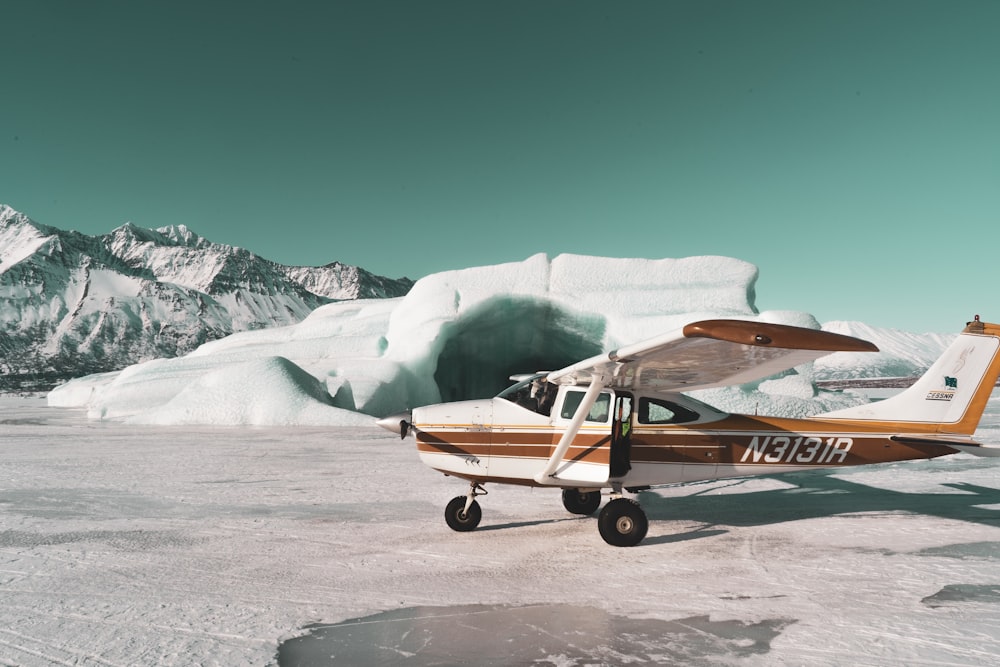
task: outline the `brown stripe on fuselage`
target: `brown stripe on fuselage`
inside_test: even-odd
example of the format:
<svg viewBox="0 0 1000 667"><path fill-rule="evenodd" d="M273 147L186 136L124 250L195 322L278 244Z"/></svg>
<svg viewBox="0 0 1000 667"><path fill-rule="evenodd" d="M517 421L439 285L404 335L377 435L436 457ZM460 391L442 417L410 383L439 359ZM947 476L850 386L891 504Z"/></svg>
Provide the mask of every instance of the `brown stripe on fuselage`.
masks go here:
<svg viewBox="0 0 1000 667"><path fill-rule="evenodd" d="M632 462L667 463L712 463L746 465L801 465L805 467L831 467L930 458L955 453L944 447L895 442L889 438L895 434L873 424L845 429L843 424L823 421L733 415L707 425L711 429L695 430L682 425L657 427L641 426L633 430L631 457Z"/></svg>
<svg viewBox="0 0 1000 667"><path fill-rule="evenodd" d="M492 433L487 430L443 430L439 429L431 430L427 430L420 428L415 428L415 436L419 442L425 442L429 444L441 444L443 445L459 443L473 445L481 444L488 445L492 437Z"/></svg>
<svg viewBox="0 0 1000 667"><path fill-rule="evenodd" d="M904 432L919 433L933 432L933 427L923 428L918 424L909 424L905 432L880 423L850 424L834 421L731 415L721 420L699 425L638 425L630 431L630 459L633 464L712 464L765 467L770 466L834 467L930 458L956 453L947 447L892 441L890 437ZM475 430L435 427L416 430L419 451L463 456L521 458L545 461L551 456L563 432L554 428L514 430L510 428ZM608 464L610 460L610 436L605 432L580 432L564 457L566 461ZM526 480L502 480L485 476L457 475L470 480L522 483Z"/></svg>
<svg viewBox="0 0 1000 667"><path fill-rule="evenodd" d="M489 450L489 433L464 431L458 432L441 432L435 433L416 429L417 450L464 456L488 456Z"/></svg>
<svg viewBox="0 0 1000 667"><path fill-rule="evenodd" d="M474 432L455 430L438 430L434 431L416 430L417 446L419 451L483 457L492 455L508 457L533 458L546 461L552 454L558 444L561 433L550 430L537 432L485 431ZM582 433L577 436L564 457L566 461L609 464L609 435Z"/></svg>

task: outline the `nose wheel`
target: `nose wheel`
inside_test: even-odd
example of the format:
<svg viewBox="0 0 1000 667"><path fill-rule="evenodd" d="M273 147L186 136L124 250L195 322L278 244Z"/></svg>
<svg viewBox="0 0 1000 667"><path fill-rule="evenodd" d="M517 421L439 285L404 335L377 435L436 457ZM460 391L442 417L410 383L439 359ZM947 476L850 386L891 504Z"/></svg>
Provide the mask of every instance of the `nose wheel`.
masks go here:
<svg viewBox="0 0 1000 667"><path fill-rule="evenodd" d="M480 523L482 516L481 508L475 497L489 493L482 486L474 482L470 484L469 493L465 496L458 496L454 498L446 505L445 518L447 525L455 531L466 532L474 530Z"/></svg>

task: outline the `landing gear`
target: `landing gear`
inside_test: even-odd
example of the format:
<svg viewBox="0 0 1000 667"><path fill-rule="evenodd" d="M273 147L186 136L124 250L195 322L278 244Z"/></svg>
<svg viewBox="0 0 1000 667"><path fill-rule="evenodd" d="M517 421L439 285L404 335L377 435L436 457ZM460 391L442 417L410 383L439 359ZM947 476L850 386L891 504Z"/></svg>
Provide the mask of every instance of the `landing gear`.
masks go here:
<svg viewBox="0 0 1000 667"><path fill-rule="evenodd" d="M466 510L466 502L467 498L463 496L458 496L451 500L448 504L445 511L445 519L449 527L456 531L465 532L474 530L478 525L482 516L480 505L474 500Z"/></svg>
<svg viewBox="0 0 1000 667"><path fill-rule="evenodd" d="M578 489L563 489L562 494L562 501L566 510L573 514L582 515L591 515L599 508L601 501L601 496L600 491L583 492Z"/></svg>
<svg viewBox="0 0 1000 667"><path fill-rule="evenodd" d="M456 531L463 532L472 531L478 526L482 516L482 511L475 497L481 495L486 495L487 491L476 482L471 482L469 493L465 496L459 496L452 499L445 508L445 520L449 527Z"/></svg>
<svg viewBox="0 0 1000 667"><path fill-rule="evenodd" d="M612 498L601 511L598 518L599 533L605 542L613 546L627 547L639 544L646 536L648 529L648 519L637 501L622 496L621 484L613 484ZM482 510L475 498L488 493L478 482L471 482L467 495L454 497L445 508L445 521L451 529L461 532L474 531L482 519ZM580 515L590 515L596 511L601 501L601 490L583 491L577 488L562 490L563 505L569 512Z"/></svg>
<svg viewBox="0 0 1000 667"><path fill-rule="evenodd" d="M626 547L638 544L646 535L648 528L648 520L644 512L636 501L625 498L615 498L607 503L599 516L598 523L599 531L603 539L610 545Z"/></svg>

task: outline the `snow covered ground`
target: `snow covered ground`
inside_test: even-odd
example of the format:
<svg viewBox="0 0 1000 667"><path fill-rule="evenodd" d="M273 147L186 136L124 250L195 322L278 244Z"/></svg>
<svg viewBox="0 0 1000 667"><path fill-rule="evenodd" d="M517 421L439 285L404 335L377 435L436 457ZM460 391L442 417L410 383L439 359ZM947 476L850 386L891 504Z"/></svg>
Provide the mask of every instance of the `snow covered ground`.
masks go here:
<svg viewBox="0 0 1000 667"><path fill-rule="evenodd" d="M636 548L611 548L599 537L595 519L567 515L556 491L493 486L483 504L484 522L475 533L454 533L443 522L443 505L466 486L422 467L412 446L375 427L151 427L90 420L80 411L48 407L43 399L4 399L0 409L0 665L445 665L450 664L979 665L1000 663L1000 460L955 456L933 461L684 486L640 494L651 521L648 538ZM1000 444L1000 399L992 399L979 438Z"/></svg>

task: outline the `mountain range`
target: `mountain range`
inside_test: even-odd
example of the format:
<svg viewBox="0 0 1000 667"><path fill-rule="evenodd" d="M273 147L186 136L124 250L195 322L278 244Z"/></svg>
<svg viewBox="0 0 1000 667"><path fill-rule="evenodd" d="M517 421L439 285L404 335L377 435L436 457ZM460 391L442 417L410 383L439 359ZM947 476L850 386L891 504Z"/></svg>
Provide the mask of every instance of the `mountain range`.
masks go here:
<svg viewBox="0 0 1000 667"><path fill-rule="evenodd" d="M335 262L319 267L284 266L241 248L213 243L180 224L152 230L127 223L105 235L93 236L40 224L8 206L0 205L0 391L45 390L71 377L119 369L144 360L182 355L206 342L240 331L298 323L319 306L336 301L403 296L414 282L406 278L391 279L375 275L360 268Z"/></svg>

